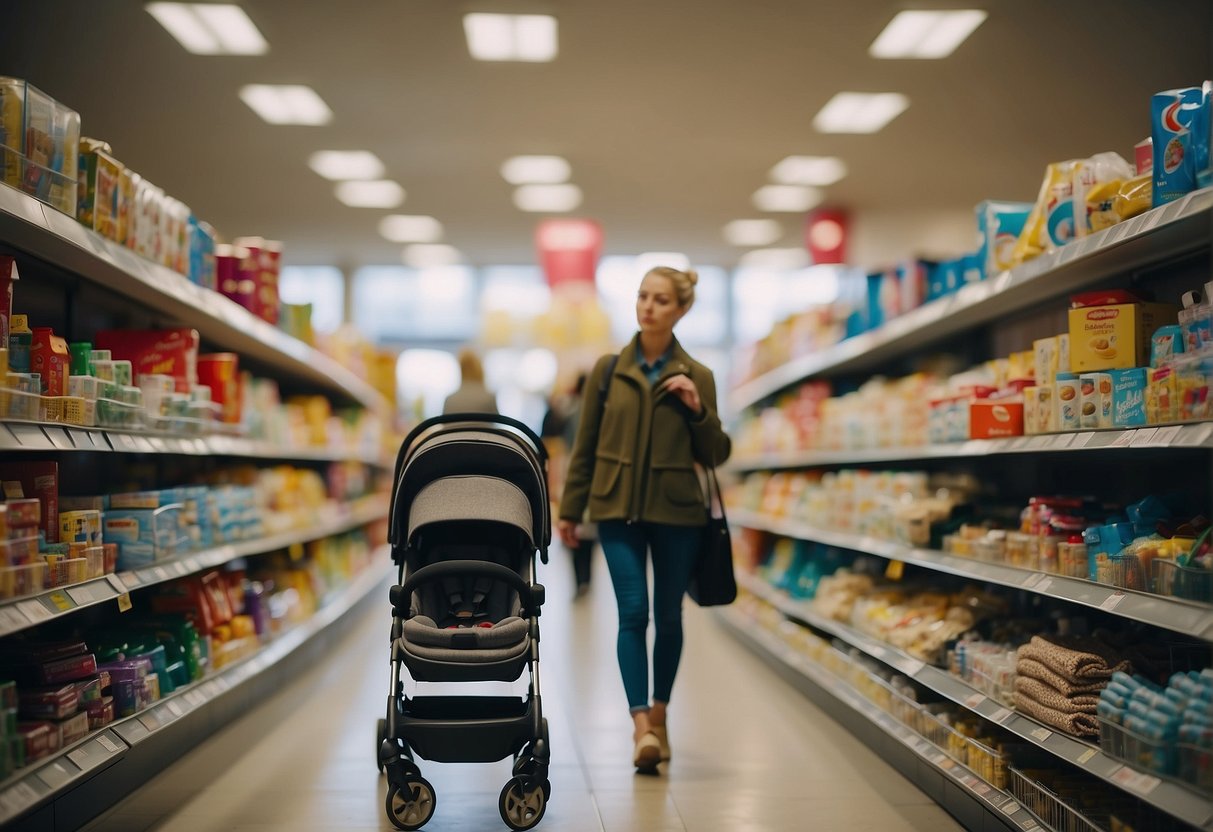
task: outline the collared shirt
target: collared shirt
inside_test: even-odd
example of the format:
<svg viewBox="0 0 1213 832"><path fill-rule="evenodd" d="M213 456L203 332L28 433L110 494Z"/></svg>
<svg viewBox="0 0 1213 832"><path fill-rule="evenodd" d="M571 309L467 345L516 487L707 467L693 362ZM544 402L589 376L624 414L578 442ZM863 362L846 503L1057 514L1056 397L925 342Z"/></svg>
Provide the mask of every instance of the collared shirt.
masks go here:
<svg viewBox="0 0 1213 832"><path fill-rule="evenodd" d="M650 365L645 360L642 348L638 342L637 347L637 362L641 370L649 380L651 385L656 383L669 360L672 354L673 344L658 358Z"/></svg>

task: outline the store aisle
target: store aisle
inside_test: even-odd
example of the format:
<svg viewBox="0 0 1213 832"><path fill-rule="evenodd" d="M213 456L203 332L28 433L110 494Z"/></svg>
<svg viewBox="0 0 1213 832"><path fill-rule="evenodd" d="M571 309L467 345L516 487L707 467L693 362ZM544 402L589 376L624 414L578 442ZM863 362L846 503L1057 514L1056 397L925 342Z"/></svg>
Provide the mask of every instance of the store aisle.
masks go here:
<svg viewBox="0 0 1213 832"><path fill-rule="evenodd" d="M671 711L672 764L658 777L636 776L630 765L630 727L614 657L614 606L600 553L592 593L574 603L569 558L557 548L541 578L549 588L543 623L541 675L553 740L552 801L539 828L557 832L697 832L755 830L930 830L936 832L959 828L943 810L817 709L723 631L710 614L686 602L687 645ZM297 680L264 705L227 727L87 828L88 832L192 832L349 831L393 829L384 814L385 781L374 769L373 733L387 694L387 600L364 613L327 662ZM437 811L427 830L445 832L507 829L498 816L497 797L509 774L509 760L495 765L441 765L422 762L422 770L438 792Z"/></svg>

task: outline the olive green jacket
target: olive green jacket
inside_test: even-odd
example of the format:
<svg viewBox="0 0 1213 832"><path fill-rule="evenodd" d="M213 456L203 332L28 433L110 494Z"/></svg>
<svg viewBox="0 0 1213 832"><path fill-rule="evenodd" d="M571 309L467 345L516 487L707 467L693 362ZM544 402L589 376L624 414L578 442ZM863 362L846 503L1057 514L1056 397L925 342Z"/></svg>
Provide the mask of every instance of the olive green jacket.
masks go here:
<svg viewBox="0 0 1213 832"><path fill-rule="evenodd" d="M587 505L591 522L619 519L688 526L703 525L706 521L704 495L693 465L716 466L727 460L732 446L716 412L716 391L712 371L691 358L675 340L672 345L670 357L658 381L651 385L637 361L638 334L620 353L608 387L605 406L600 408L600 386L610 355L601 357L585 383L579 424L559 512L560 518L580 522ZM684 373L696 384L703 407L696 418L676 395L658 389L666 379Z"/></svg>

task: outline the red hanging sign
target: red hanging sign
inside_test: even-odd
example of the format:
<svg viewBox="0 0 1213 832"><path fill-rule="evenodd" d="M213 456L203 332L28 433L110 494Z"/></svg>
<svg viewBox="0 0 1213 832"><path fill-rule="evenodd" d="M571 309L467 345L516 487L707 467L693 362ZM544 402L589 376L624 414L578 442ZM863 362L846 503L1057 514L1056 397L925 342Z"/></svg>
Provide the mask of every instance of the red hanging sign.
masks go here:
<svg viewBox="0 0 1213 832"><path fill-rule="evenodd" d="M536 230L536 245L540 263L549 284L553 288L566 283L594 283L596 270L603 243L603 234L601 226L592 220L578 219L551 219L540 222Z"/></svg>
<svg viewBox="0 0 1213 832"><path fill-rule="evenodd" d="M849 217L845 211L834 209L820 209L809 214L805 228L805 243L814 264L845 264L846 246L849 229Z"/></svg>

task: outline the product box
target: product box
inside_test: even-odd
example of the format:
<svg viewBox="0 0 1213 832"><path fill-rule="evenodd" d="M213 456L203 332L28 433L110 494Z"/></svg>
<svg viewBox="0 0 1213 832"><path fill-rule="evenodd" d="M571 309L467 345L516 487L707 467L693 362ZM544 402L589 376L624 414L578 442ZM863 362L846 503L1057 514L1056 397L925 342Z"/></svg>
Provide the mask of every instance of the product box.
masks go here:
<svg viewBox="0 0 1213 832"><path fill-rule="evenodd" d="M247 258L240 261L240 281L251 280L251 286L242 284L242 292L235 299L257 316L272 324L277 324L279 317L279 276L281 265L282 243L257 237L245 237L234 240L234 247L238 250L242 249L247 252Z"/></svg>
<svg viewBox="0 0 1213 832"><path fill-rule="evenodd" d="M28 688L30 687L19 688L19 714L22 719L33 720L62 720L78 712L79 698L76 688L71 684L59 686Z"/></svg>
<svg viewBox="0 0 1213 832"><path fill-rule="evenodd" d="M119 182L123 166L111 155L109 144L88 138L81 140L79 159L80 177L76 216L80 223L112 241L118 239L118 216Z"/></svg>
<svg viewBox="0 0 1213 832"><path fill-rule="evenodd" d="M1112 415L1113 427L1123 428L1141 426L1147 424L1145 400L1148 382L1146 367L1111 371L1113 390Z"/></svg>
<svg viewBox="0 0 1213 832"><path fill-rule="evenodd" d="M70 374L70 353L65 339L54 335L52 327L33 327L30 351L30 366L33 373L40 374L42 396L65 397L68 393L68 378Z"/></svg>
<svg viewBox="0 0 1213 832"><path fill-rule="evenodd" d="M1153 167L1153 142L1151 137L1144 140L1136 144L1134 157L1135 161L1136 175L1140 175L1152 173Z"/></svg>
<svg viewBox="0 0 1213 832"><path fill-rule="evenodd" d="M7 500L23 498L34 498L38 500L40 516L39 527L47 543L56 543L59 539L58 495L59 487L58 463L50 461L36 462L22 462L0 463L0 481L3 485L4 495ZM11 483L17 484L14 488Z"/></svg>
<svg viewBox="0 0 1213 832"><path fill-rule="evenodd" d="M1015 266L1014 255L1016 243L1023 230L1033 206L1029 203L996 201L988 200L979 204L976 210L980 247L977 253L983 279L987 279Z"/></svg>
<svg viewBox="0 0 1213 832"><path fill-rule="evenodd" d="M1055 385L1046 386L1038 384L1035 388L1036 394L1037 426L1040 433L1051 433L1058 431L1058 410L1055 395Z"/></svg>
<svg viewBox="0 0 1213 832"><path fill-rule="evenodd" d="M75 217L77 198L77 173L80 131L80 119L78 114L26 82L17 78L0 77L0 154L5 182L70 215Z"/></svg>
<svg viewBox="0 0 1213 832"><path fill-rule="evenodd" d="M1037 390L1035 386L1029 385L1022 388L1023 405L1024 431L1025 435L1035 435L1041 433L1038 403Z"/></svg>
<svg viewBox="0 0 1213 832"><path fill-rule="evenodd" d="M1025 407L1023 401L1017 398L1006 399L975 399L969 403L969 439L986 439L1019 436L1024 435L1024 413Z"/></svg>
<svg viewBox="0 0 1213 832"><path fill-rule="evenodd" d="M1072 372L1080 373L1147 366L1150 360L1151 336L1161 325L1176 323L1178 310L1175 306L1140 302L1125 292L1103 292L1073 297L1069 314L1069 342Z"/></svg>
<svg viewBox="0 0 1213 832"><path fill-rule="evenodd" d="M1060 374L1055 384L1055 396L1057 412L1056 429L1063 432L1070 431L1077 431L1081 425L1080 415L1081 411L1081 384L1080 379L1072 374Z"/></svg>
<svg viewBox="0 0 1213 832"><path fill-rule="evenodd" d="M1080 427L1084 429L1104 429L1113 427L1112 416L1113 387L1112 376L1107 373L1085 373L1080 375L1080 400L1081 404Z"/></svg>
<svg viewBox="0 0 1213 832"><path fill-rule="evenodd" d="M1148 386L1146 400L1146 419L1149 424L1164 424L1179 421L1179 390L1176 369L1170 366L1148 370Z"/></svg>
<svg viewBox="0 0 1213 832"><path fill-rule="evenodd" d="M82 543L88 546L97 546L103 544L101 511L89 510L61 511L59 515L60 529L59 542L64 543Z"/></svg>
<svg viewBox="0 0 1213 832"><path fill-rule="evenodd" d="M220 421L230 424L238 424L241 420L241 392L238 356L233 353L217 353L198 356L198 371L199 383L211 389L211 400L220 406L219 415Z"/></svg>
<svg viewBox="0 0 1213 832"><path fill-rule="evenodd" d="M164 331L110 330L98 332L95 341L98 348L110 350L115 361L131 361L134 377L159 374L168 375L174 378L177 392L186 393L198 382L197 363L200 338L197 331L192 329L177 329Z"/></svg>
<svg viewBox="0 0 1213 832"><path fill-rule="evenodd" d="M1034 378L1036 386L1049 386L1054 385L1058 371L1069 372L1068 368L1062 368L1060 364L1060 352L1058 338L1054 336L1049 338L1035 340L1033 344L1034 366Z"/></svg>

